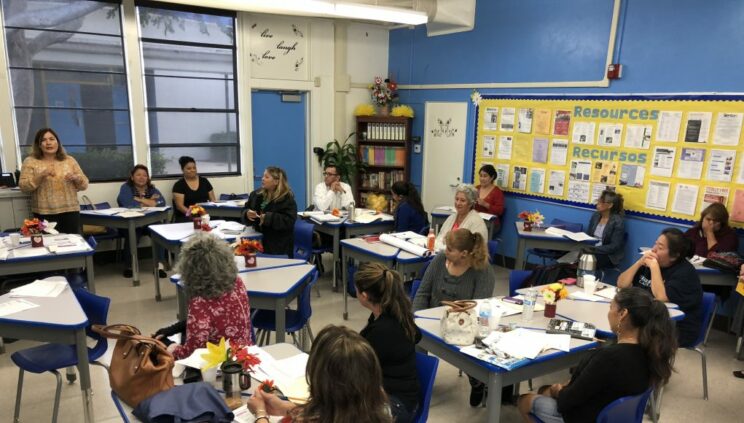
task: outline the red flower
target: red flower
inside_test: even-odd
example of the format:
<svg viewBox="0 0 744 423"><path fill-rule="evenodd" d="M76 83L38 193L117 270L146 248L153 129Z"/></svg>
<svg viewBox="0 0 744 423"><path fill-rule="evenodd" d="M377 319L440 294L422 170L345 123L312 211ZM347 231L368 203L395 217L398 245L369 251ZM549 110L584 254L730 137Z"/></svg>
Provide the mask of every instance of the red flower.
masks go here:
<svg viewBox="0 0 744 423"><path fill-rule="evenodd" d="M249 372L253 371L253 367L261 363L260 358L256 355L249 353L247 347L243 347L236 352L234 360L242 364L243 369L249 371Z"/></svg>
<svg viewBox="0 0 744 423"><path fill-rule="evenodd" d="M274 385L274 381L272 380L265 380L259 385L259 389L266 393L271 393L277 389Z"/></svg>

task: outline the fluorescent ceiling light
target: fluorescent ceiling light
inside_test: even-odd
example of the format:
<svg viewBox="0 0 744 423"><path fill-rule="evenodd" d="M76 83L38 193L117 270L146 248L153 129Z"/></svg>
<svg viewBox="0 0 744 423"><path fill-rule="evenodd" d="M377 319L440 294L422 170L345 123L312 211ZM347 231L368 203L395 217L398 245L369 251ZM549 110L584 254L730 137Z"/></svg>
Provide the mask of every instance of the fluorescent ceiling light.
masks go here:
<svg viewBox="0 0 744 423"><path fill-rule="evenodd" d="M358 19L412 25L426 24L429 19L426 13L409 9L350 3L338 2L334 0L214 0L206 6L229 10L286 15L310 16L349 19ZM205 6L203 0L161 0L170 3L184 4L198 6Z"/></svg>

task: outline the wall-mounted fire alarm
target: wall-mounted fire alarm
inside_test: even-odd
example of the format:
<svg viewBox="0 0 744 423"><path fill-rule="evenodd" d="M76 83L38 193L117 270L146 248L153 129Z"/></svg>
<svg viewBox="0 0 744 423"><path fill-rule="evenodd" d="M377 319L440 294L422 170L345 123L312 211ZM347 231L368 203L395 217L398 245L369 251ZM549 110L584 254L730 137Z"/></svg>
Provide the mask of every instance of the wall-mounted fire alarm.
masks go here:
<svg viewBox="0 0 744 423"><path fill-rule="evenodd" d="M607 73L607 78L611 80L613 79L617 79L621 78L622 74L622 65L620 64L611 64L608 66Z"/></svg>

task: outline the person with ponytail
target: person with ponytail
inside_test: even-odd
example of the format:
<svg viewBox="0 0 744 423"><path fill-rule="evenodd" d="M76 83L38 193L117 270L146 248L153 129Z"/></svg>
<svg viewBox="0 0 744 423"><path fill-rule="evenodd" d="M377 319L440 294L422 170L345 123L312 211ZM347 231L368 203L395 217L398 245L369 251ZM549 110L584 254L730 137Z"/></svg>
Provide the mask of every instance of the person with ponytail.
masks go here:
<svg viewBox="0 0 744 423"><path fill-rule="evenodd" d="M403 181L398 181L393 184L391 188L392 196L397 205L394 212L394 222L395 232L414 231L412 232L420 233L429 226L428 216L423 206L418 192L414 185L409 182Z"/></svg>
<svg viewBox="0 0 744 423"><path fill-rule="evenodd" d="M602 409L612 402L622 397L640 395L650 387L659 388L667 383L673 370L672 363L678 346L673 335L673 326L666 305L641 288L633 287L619 290L609 307L608 321L616 337L616 342L593 352L584 358L576 368L567 384L555 384L543 387L536 393L525 394L519 398L518 408L525 422L532 422L530 413L547 423L595 421Z"/></svg>
<svg viewBox="0 0 744 423"><path fill-rule="evenodd" d="M687 259L692 256L693 249L692 242L677 228L668 228L663 230L652 248L644 252L640 259L618 277L617 286L623 288L634 286L649 290L656 299L663 302L676 303L685 314L685 318L677 323L677 338L680 346L685 347L691 346L698 336L702 320L702 289L699 277L694 267Z"/></svg>
<svg viewBox="0 0 744 423"><path fill-rule="evenodd" d="M421 334L414 321L411 303L403 288L403 283L400 274L378 263L367 263L361 265L355 274L354 280L360 304L371 311L366 327L360 333L370 344L377 355L382 371L384 389L388 396L392 414L396 423L410 423L416 414L420 389L416 367L415 345L421 340Z"/></svg>
<svg viewBox="0 0 744 423"><path fill-rule="evenodd" d="M496 274L488 262L485 238L478 232L472 232L468 229L460 228L447 233L444 254L439 254L434 258L424 274L421 285L416 294L413 304L414 311L440 306L442 301L489 298L493 296ZM471 389L470 402L471 406L478 406L483 400L485 393L485 384L470 376Z"/></svg>

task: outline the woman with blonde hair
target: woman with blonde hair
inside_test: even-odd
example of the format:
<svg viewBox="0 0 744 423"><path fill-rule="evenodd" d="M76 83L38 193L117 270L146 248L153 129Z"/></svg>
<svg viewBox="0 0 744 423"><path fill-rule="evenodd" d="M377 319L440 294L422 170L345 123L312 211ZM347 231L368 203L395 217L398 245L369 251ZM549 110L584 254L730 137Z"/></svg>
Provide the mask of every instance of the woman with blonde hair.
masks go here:
<svg viewBox="0 0 744 423"><path fill-rule="evenodd" d="M294 226L297 214L297 208L294 195L290 189L285 171L279 167L269 166L264 172L262 179L262 186L251 193L244 207L241 220L244 224L252 226L264 235L263 240L264 252L268 254L283 254L293 258L294 236Z"/></svg>
<svg viewBox="0 0 744 423"><path fill-rule="evenodd" d="M495 280L495 272L488 262L485 239L480 233L461 228L448 233L446 239L446 248L444 254L438 254L432 261L425 273L421 284L413 303L414 311L440 306L442 301L489 298L493 295ZM482 382L470 377L471 389L470 402L471 406L478 406L482 401L485 394L485 386Z"/></svg>
<svg viewBox="0 0 744 423"><path fill-rule="evenodd" d="M463 228L479 233L484 241L488 239L488 231L483 220L474 208L478 197L478 192L472 185L466 184L460 184L456 189L454 203L455 213L451 215L446 219L441 228L436 239L436 250L441 251L446 243L448 232Z"/></svg>
<svg viewBox="0 0 744 423"><path fill-rule="evenodd" d="M247 403L249 410L254 414L256 423L269 423L269 416L286 416L281 422L366 423L392 423L386 395L382 388L382 373L374 350L362 336L343 326L328 325L320 332L312 345L306 368L306 379L308 383L310 395L306 404L298 405L258 389Z"/></svg>
<svg viewBox="0 0 744 423"><path fill-rule="evenodd" d="M379 360L383 376L383 386L389 398L392 415L397 423L410 423L417 412L420 388L417 377L415 346L421 339L421 334L414 322L411 302L405 292L400 274L378 263L367 263L360 265L354 277L358 300L362 306L371 311L366 327L360 333L371 345Z"/></svg>

